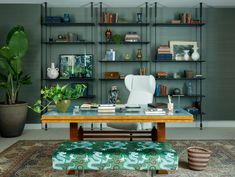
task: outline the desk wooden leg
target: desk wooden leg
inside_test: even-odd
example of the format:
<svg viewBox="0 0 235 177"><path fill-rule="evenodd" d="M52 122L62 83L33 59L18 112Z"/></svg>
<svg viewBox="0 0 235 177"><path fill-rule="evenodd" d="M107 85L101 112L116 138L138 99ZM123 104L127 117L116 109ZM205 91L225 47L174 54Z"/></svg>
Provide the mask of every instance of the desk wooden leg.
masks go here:
<svg viewBox="0 0 235 177"><path fill-rule="evenodd" d="M78 133L78 124L76 123L70 123L70 139L71 141L75 141L79 140Z"/></svg>
<svg viewBox="0 0 235 177"><path fill-rule="evenodd" d="M157 123L157 141L160 142L165 142L166 140L166 136L165 123Z"/></svg>
<svg viewBox="0 0 235 177"><path fill-rule="evenodd" d="M157 137L156 137L158 142L165 142L166 140L166 134L165 123L157 123ZM168 174L168 171L166 170L157 170L157 174Z"/></svg>

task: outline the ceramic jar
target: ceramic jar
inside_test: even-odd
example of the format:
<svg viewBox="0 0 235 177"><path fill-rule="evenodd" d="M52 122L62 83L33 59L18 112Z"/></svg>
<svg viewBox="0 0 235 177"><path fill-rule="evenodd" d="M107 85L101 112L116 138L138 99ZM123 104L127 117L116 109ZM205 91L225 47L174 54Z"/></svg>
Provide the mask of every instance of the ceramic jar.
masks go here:
<svg viewBox="0 0 235 177"><path fill-rule="evenodd" d="M141 60L142 58L142 53L141 49L138 49L137 52L136 56L137 60Z"/></svg>
<svg viewBox="0 0 235 177"><path fill-rule="evenodd" d="M192 60L197 61L200 57L200 56L198 52L198 47L194 47L193 50L192 57L191 55Z"/></svg>
<svg viewBox="0 0 235 177"><path fill-rule="evenodd" d="M184 50L184 60L187 61L190 59L189 52L189 50Z"/></svg>
<svg viewBox="0 0 235 177"><path fill-rule="evenodd" d="M59 75L59 69L57 68L55 68L55 64L53 63L51 63L51 68L47 68L47 74L48 78L52 79L56 79Z"/></svg>

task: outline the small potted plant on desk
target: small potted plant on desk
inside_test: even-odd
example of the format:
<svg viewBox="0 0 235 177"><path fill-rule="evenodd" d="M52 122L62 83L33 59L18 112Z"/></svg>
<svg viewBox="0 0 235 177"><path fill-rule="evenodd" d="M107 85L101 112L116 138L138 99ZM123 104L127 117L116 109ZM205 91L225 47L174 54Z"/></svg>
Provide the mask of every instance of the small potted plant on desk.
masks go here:
<svg viewBox="0 0 235 177"><path fill-rule="evenodd" d="M46 105L43 105L41 101L42 100L39 100L35 103L33 107L30 107L32 110L38 113L40 113L45 110L51 104L55 104L58 111L59 112L67 112L68 109L71 104L71 100L73 100L77 99L82 96L86 88L87 87L83 84L77 84L73 87L75 88L68 87L68 83L67 85L60 86L57 84L56 86L48 87L44 87L41 91L42 98L47 101Z"/></svg>
<svg viewBox="0 0 235 177"><path fill-rule="evenodd" d="M22 85L31 84L30 77L29 75L23 75L22 66L22 61L28 49L28 39L23 27L24 26L17 26L12 28L8 34L6 41L6 45L0 48L0 87L4 89L6 98L4 102L0 104L0 132L1 136L6 137L13 137L20 136L22 133L25 125L27 114L27 103L22 101L18 101L18 96Z"/></svg>

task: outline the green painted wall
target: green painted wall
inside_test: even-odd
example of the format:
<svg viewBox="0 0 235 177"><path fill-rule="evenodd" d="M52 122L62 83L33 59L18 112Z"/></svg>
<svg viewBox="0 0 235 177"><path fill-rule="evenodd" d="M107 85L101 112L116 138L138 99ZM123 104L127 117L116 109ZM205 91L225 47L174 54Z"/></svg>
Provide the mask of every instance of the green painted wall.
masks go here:
<svg viewBox="0 0 235 177"><path fill-rule="evenodd" d="M156 39L156 45L165 44L170 40L194 40L198 39L198 34L194 28L159 28L156 32L156 37L154 27L147 27L147 29L137 27L111 27L113 33L125 34L130 31L136 31L146 39L146 29L147 31L147 40L151 40L151 44L147 45L113 46L102 46L98 43L103 37L106 27L101 27L97 24L93 29L93 33L90 27L72 27L48 28L47 35L56 38L58 34L69 32L78 32L84 39L90 39L93 34L96 45L78 46L70 46L56 45L47 47L47 54L48 60L44 69L48 67L52 61L58 65L58 58L59 54L69 54L84 53L85 50L88 53L94 53L94 70L96 81L89 82L90 92L98 96L92 101L103 102L107 102L107 93L113 84L119 86L122 103L125 103L128 93L121 81L111 82L102 82L97 79L102 77L104 71L118 71L124 74L133 73L137 74L141 66L148 67L148 73L154 74L157 71L170 71L175 72L182 71L186 69L195 69L195 66L190 64L158 64L153 62L140 64L140 63L120 63L104 64L97 61L104 57L105 50L112 48L116 49L116 55L118 59L122 58L124 53L128 53L131 56L135 57L135 52L138 48L142 48L144 57L142 59L153 59L153 54L155 50L155 37ZM233 114L235 113L232 107L235 98L232 94L234 87L234 71L233 66L235 55L233 51L235 46L234 25L233 20L235 13L234 9L209 8L204 10L204 18L206 25L203 29L203 59L207 61L203 66L203 75L207 78L203 83L203 92L206 96L203 102L204 111L208 114L204 118L204 120L234 120ZM23 24L25 27L30 39L30 49L25 59L25 71L31 74L33 79L33 83L30 87L25 87L20 97L32 104L34 100L39 97L40 82L41 49L40 36L41 32L40 19L40 5L0 5L0 13L1 25L0 33L2 37L0 40L2 46L6 34L9 29L16 24ZM50 10L49 14L62 16L66 12L72 14L72 19L76 20L89 21L90 9L64 8L59 8ZM176 14L180 12L190 12L195 13L193 9L185 9L166 8L158 10L158 18L163 21L171 19ZM135 20L135 14L138 10L131 8L118 8L107 11L113 11L126 15L121 16L129 20ZM164 82L172 88L179 87L183 89L184 81L174 81L170 83ZM27 122L39 122L38 116L30 111ZM189 99L182 99L181 104L185 105L191 102ZM98 11L95 11L96 20L98 20L99 15ZM160 99L156 101L167 101ZM45 51L45 45L42 50ZM176 105L178 100L175 100Z"/></svg>
<svg viewBox="0 0 235 177"><path fill-rule="evenodd" d="M19 100L25 101L31 104L38 98L40 98L40 87L41 83L40 78L41 56L41 43L40 45L41 37L40 14L40 5L5 5L1 4L0 7L0 46L5 45L6 37L9 30L14 26L18 25L23 25L28 36L29 40L29 50L27 54L24 59L23 65L23 69L24 73L27 73L31 75L33 84L28 86L23 87L21 91L19 96ZM34 113L29 109L28 114L27 123L39 122L39 115ZM4 96L1 89L1 102Z"/></svg>

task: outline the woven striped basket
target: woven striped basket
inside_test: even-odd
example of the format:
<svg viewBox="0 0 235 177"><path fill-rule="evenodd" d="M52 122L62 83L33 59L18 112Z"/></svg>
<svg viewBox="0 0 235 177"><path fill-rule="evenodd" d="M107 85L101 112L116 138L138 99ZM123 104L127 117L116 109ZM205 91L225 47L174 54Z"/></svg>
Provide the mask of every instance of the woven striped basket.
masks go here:
<svg viewBox="0 0 235 177"><path fill-rule="evenodd" d="M203 170L207 167L208 163L210 157L212 152L209 150L199 147L189 147L188 149L187 147L188 155L188 164L190 169L195 170Z"/></svg>

